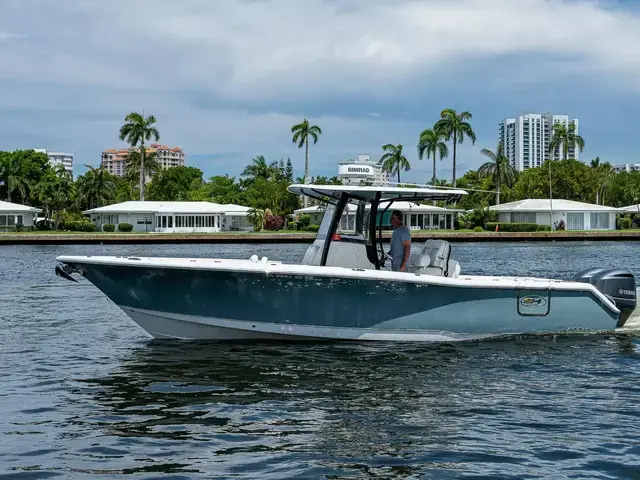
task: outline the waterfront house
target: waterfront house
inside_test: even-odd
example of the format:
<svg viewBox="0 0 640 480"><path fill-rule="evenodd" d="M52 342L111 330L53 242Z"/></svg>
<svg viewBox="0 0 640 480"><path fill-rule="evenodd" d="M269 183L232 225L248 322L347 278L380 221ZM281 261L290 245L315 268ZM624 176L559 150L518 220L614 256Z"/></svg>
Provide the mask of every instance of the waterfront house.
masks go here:
<svg viewBox="0 0 640 480"><path fill-rule="evenodd" d="M412 230L453 230L456 216L461 210L444 208L435 206L404 201L398 201L393 203L389 209L383 214L382 225L383 229L391 229L390 215L393 210L400 210L404 216L404 224ZM296 210L293 214L298 215L305 214L310 216L311 220L310 224L319 224L322 218L324 211L324 205L318 205ZM342 217L340 225L340 230L349 231L355 224L355 219L356 209L355 205L349 205L347 214Z"/></svg>
<svg viewBox="0 0 640 480"><path fill-rule="evenodd" d="M26 228L30 229L36 224L36 217L38 213L42 212L42 209L32 207L19 204L2 201L0 201L0 231L11 230L18 230L22 228Z"/></svg>
<svg viewBox="0 0 640 480"><path fill-rule="evenodd" d="M102 230L104 225L111 224L116 226L121 223L128 223L132 225L134 232L195 233L208 233L224 231L253 231L254 227L250 217L251 208L233 204L220 204L209 202L198 202L182 201L178 202L162 201L130 201L92 209L83 212L95 224L98 231Z"/></svg>
<svg viewBox="0 0 640 480"><path fill-rule="evenodd" d="M616 226L616 215L620 209L600 205L560 199L553 199L551 203L549 199L526 199L518 201L506 203L489 207L490 210L497 211L499 215L499 223L535 223L539 225L551 225L551 214L555 230L562 220L566 230L580 231L585 230L614 230Z"/></svg>

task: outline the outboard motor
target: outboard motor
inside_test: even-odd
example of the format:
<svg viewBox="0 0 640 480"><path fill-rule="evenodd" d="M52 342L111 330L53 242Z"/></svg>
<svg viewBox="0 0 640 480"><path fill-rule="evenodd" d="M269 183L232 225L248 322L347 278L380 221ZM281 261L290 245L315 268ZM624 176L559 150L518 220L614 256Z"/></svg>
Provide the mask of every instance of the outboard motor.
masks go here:
<svg viewBox="0 0 640 480"><path fill-rule="evenodd" d="M637 304L636 283L635 277L629 270L621 268L606 268L594 267L582 271L574 275L571 280L591 284L611 300L621 312L617 327L618 328L622 327L635 309Z"/></svg>

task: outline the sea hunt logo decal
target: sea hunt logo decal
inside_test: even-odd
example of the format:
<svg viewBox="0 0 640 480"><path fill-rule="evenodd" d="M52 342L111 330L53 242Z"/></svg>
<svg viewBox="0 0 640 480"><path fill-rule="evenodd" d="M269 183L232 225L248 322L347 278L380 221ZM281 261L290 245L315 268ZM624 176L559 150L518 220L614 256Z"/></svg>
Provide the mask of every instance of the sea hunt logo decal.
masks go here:
<svg viewBox="0 0 640 480"><path fill-rule="evenodd" d="M520 305L524 307L543 307L546 305L547 301L545 298L537 296L528 296L520 298Z"/></svg>
<svg viewBox="0 0 640 480"><path fill-rule="evenodd" d="M618 293L621 295L635 296L633 295L635 295L634 291L630 290L623 289L619 289Z"/></svg>

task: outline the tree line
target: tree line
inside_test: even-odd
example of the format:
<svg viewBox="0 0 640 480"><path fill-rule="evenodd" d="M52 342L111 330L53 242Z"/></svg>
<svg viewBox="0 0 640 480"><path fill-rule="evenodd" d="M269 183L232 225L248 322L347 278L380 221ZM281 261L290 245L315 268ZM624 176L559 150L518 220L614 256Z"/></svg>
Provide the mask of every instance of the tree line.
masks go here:
<svg viewBox="0 0 640 480"><path fill-rule="evenodd" d="M153 153L145 151L145 143L161 139L155 117L132 112L126 116L118 136L131 146L123 178L112 175L103 167L86 166L88 170L74 181L61 165L52 168L45 154L29 150L0 153L0 198L15 202L43 208L46 216L57 224L70 216L81 220L83 210L136 199L172 201L208 201L239 204L262 210L270 209L275 215L284 216L300 207L299 197L288 192L287 187L292 183L340 184L339 178L313 177L309 176L309 147L318 142L322 129L305 119L291 128L292 142L305 151L304 176L295 178L291 159L270 161L260 154L252 159L237 179L226 175L218 175L205 179L202 171L194 167L182 166L162 169ZM467 171L461 178L456 178L456 163L457 147L467 138L474 143L476 138L471 123L472 113L445 109L433 126L420 133L417 144L418 157L432 160L431 185L457 187L470 190L457 207L467 209L480 208L492 204L530 198L549 198L549 182L554 198L559 198L619 207L640 203L640 172L615 172L609 163L596 158L589 165L568 157L572 149L583 150L585 142L575 131L574 125L554 124L548 158L542 166L517 173L507 158L503 144L499 143L495 151L484 148L480 152L489 159L477 170ZM408 171L412 166L404 155L402 145L386 144L382 147L382 167L400 181L400 171ZM451 181L437 178L437 161L449 157L449 141L451 146L453 169ZM552 160L557 153L563 160Z"/></svg>

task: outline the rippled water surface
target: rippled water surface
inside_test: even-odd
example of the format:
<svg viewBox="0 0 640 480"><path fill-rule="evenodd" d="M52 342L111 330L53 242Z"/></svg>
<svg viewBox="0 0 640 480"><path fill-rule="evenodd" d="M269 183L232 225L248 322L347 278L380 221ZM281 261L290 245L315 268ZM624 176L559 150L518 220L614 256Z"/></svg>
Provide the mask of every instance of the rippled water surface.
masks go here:
<svg viewBox="0 0 640 480"><path fill-rule="evenodd" d="M164 343L149 341L145 334L89 283L72 284L53 275L56 254L112 254L247 258L254 253L288 261L299 261L307 245L154 245L150 246L0 246L0 478L248 478L253 479L328 478L640 478L640 338L634 334L529 337L495 341L435 345L395 344ZM640 275L639 243L525 244L453 244L453 253L466 273L568 277L580 269L594 265L625 266Z"/></svg>

